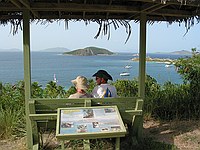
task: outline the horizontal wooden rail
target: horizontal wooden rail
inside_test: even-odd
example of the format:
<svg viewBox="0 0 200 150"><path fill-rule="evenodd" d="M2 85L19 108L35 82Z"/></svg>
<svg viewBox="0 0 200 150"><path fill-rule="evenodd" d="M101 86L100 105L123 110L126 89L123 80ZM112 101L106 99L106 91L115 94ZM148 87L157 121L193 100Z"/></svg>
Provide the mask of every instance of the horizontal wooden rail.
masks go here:
<svg viewBox="0 0 200 150"><path fill-rule="evenodd" d="M50 114L29 114L30 119L33 121L49 120L56 120L57 118L57 113L54 113Z"/></svg>
<svg viewBox="0 0 200 150"><path fill-rule="evenodd" d="M131 113L133 115L142 115L142 112L144 111L140 110L128 110L124 111L127 113Z"/></svg>

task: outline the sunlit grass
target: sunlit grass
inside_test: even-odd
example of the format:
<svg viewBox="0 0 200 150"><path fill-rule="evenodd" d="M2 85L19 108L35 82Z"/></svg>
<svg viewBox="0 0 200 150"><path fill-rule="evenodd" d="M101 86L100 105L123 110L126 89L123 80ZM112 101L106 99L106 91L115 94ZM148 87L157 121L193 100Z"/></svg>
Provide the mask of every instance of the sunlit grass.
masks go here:
<svg viewBox="0 0 200 150"><path fill-rule="evenodd" d="M20 118L23 118L23 114L22 111L18 110L18 111L10 109L11 108L6 109L2 109L2 107L0 107L0 138L6 139L12 137L18 136L18 138L21 134L21 136L24 135L25 131L25 122Z"/></svg>

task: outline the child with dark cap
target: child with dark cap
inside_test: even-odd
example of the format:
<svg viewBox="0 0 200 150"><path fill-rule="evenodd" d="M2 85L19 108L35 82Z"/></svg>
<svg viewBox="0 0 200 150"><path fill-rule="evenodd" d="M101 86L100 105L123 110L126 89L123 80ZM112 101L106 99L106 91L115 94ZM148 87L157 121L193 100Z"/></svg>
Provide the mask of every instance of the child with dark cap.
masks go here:
<svg viewBox="0 0 200 150"><path fill-rule="evenodd" d="M118 97L117 95L117 91L115 87L109 84L108 85L108 80L113 80L111 75L104 70L99 70L92 76L95 77L96 77L96 82L97 86L93 89L92 93L93 97L98 98L114 97Z"/></svg>

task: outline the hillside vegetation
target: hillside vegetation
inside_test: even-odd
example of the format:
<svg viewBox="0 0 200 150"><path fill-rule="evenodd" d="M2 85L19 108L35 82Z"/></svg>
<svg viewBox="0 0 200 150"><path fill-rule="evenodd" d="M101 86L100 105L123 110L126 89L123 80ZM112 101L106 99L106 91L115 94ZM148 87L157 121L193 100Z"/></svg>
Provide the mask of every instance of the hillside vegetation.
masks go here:
<svg viewBox="0 0 200 150"><path fill-rule="evenodd" d="M94 47L87 47L83 49L79 49L68 52L65 52L62 54L67 55L65 54L71 55L86 56L101 55L110 55L114 54L114 53L106 49Z"/></svg>

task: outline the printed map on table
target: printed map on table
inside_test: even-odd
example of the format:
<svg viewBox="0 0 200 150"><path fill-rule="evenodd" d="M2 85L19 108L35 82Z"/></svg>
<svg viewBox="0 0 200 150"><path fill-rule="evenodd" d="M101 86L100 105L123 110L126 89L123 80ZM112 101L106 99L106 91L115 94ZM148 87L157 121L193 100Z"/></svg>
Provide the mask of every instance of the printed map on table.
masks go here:
<svg viewBox="0 0 200 150"><path fill-rule="evenodd" d="M70 109L61 109L60 112L60 130L59 134L68 134L87 133L93 133L113 132L117 132L124 131L125 129L117 108L118 107L111 106L113 107L96 108L89 107L83 108L85 107L80 108Z"/></svg>

